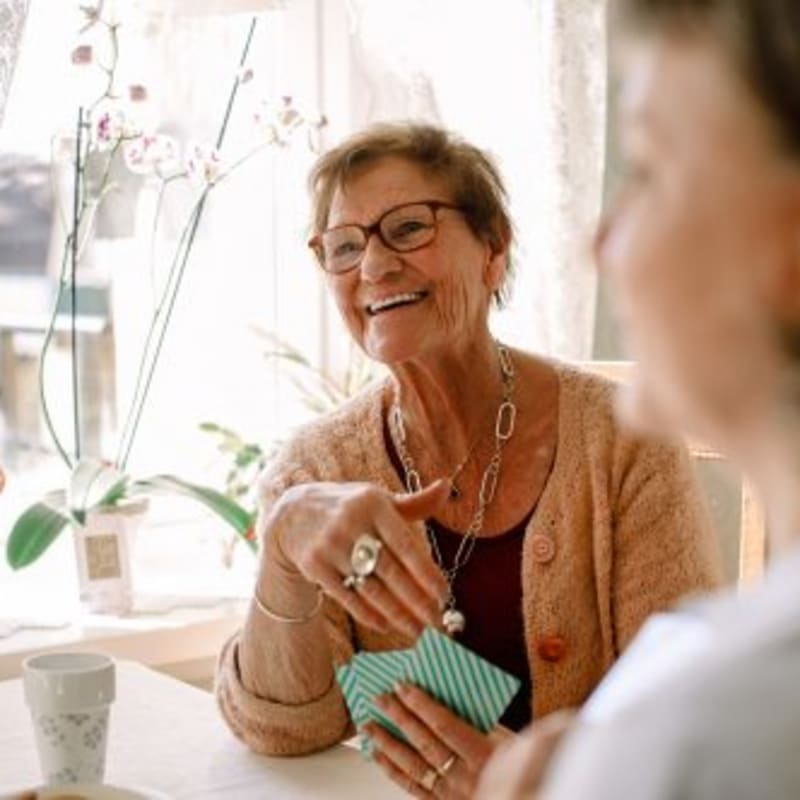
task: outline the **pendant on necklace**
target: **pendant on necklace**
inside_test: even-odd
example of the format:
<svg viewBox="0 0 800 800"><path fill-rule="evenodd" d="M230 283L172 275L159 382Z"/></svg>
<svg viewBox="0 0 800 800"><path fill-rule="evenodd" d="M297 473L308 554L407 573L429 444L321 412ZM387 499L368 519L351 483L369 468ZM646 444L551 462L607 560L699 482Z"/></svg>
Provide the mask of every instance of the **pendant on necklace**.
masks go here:
<svg viewBox="0 0 800 800"><path fill-rule="evenodd" d="M461 493L454 481L451 481L450 485L449 494L449 500L454 501L460 499Z"/></svg>
<svg viewBox="0 0 800 800"><path fill-rule="evenodd" d="M442 619L442 623L448 635L453 635L461 632L465 629L466 621L464 614L455 608L448 608L443 614Z"/></svg>

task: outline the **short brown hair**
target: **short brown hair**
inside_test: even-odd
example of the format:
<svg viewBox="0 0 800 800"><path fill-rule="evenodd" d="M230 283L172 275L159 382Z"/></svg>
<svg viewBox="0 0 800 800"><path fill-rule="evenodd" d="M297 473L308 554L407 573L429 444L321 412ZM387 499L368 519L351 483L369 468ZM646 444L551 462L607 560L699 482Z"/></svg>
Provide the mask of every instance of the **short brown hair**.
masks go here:
<svg viewBox="0 0 800 800"><path fill-rule="evenodd" d="M433 125L417 123L380 123L356 133L320 157L309 174L309 187L311 194L313 235L322 232L326 228L334 192L348 182L355 172L387 156L402 157L445 179L449 186L453 200L463 211L466 222L476 236L485 237L493 248L500 249L511 244L513 227L507 205L507 193L498 169L491 156L453 133ZM509 298L512 273L511 260L509 255L503 280L494 297L496 304L501 307Z"/></svg>
<svg viewBox="0 0 800 800"><path fill-rule="evenodd" d="M795 157L800 156L800 0L615 0L616 20L626 26L645 31L708 34L722 46L773 120L782 144Z"/></svg>

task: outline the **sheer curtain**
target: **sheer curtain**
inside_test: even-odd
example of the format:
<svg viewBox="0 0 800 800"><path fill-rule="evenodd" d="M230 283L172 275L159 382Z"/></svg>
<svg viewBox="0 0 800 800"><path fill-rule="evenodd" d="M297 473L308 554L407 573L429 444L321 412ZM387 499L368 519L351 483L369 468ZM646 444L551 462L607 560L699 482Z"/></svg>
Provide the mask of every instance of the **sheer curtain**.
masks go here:
<svg viewBox="0 0 800 800"><path fill-rule="evenodd" d="M336 85L327 92L339 99L329 107L338 115L346 108L347 122L338 121L341 135L375 120L398 118L426 119L456 130L495 155L507 180L516 227L516 285L511 306L495 318L494 329L513 343L550 355L570 359L585 359L591 356L597 281L590 263L588 242L600 211L605 143L606 69L605 0L482 0L466 3L456 0L349 0L346 5L349 64L346 86ZM323 70L346 49L340 45L323 54Z"/></svg>
<svg viewBox="0 0 800 800"><path fill-rule="evenodd" d="M16 63L23 30L28 8L28 0L0 0L0 125L2 123L5 106Z"/></svg>

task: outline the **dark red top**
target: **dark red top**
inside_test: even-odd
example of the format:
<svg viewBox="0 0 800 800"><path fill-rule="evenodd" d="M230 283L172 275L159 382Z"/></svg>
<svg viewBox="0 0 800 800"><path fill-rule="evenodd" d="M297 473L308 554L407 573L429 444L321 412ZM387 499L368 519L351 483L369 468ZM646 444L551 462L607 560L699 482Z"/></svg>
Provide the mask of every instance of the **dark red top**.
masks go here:
<svg viewBox="0 0 800 800"><path fill-rule="evenodd" d="M532 687L524 634L522 606L522 547L525 529L532 512L511 530L500 535L476 539L471 556L458 572L454 582L455 607L466 616L466 628L453 638L489 661L519 678L522 685L499 722L512 730L519 731L531 721ZM430 520L428 524L429 534L435 536L444 564L450 567L464 535L450 531L435 520Z"/></svg>

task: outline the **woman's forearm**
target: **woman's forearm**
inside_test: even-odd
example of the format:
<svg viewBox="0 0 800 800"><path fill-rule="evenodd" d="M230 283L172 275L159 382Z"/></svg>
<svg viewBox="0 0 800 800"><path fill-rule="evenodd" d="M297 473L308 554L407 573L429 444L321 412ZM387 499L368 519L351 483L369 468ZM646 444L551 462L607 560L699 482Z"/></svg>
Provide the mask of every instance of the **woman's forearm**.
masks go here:
<svg viewBox="0 0 800 800"><path fill-rule="evenodd" d="M254 598L239 638L239 662L242 682L246 689L256 695L275 702L297 705L319 698L329 689L333 680L332 656L325 627L324 615L320 611L306 622L294 623L280 622L271 618L261 611ZM260 602L268 609L282 617L303 619L318 605L318 589L299 575L291 575L266 552L255 591Z"/></svg>

